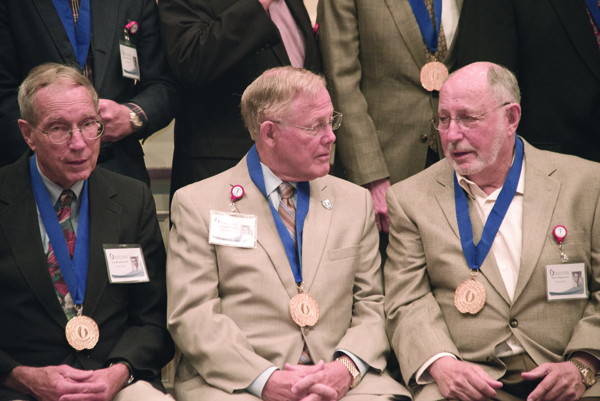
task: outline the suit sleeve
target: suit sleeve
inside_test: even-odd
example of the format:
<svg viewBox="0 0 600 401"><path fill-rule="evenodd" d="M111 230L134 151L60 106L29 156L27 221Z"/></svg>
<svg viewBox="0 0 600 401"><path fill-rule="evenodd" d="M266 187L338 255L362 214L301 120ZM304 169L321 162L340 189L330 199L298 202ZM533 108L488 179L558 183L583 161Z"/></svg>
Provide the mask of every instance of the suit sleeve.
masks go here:
<svg viewBox="0 0 600 401"><path fill-rule="evenodd" d="M334 107L344 115L344 124L336 131L339 152L350 181L361 185L390 176L383 156L375 126L368 112L368 104L361 90L360 32L356 5L354 0L321 0L318 5L319 37L323 60Z"/></svg>
<svg viewBox="0 0 600 401"><path fill-rule="evenodd" d="M19 73L19 65L15 43L11 29L7 2L0 2L0 51L2 55L0 58L0 167L15 162L28 148L28 147L17 125L17 121L20 117L20 112L17 100L18 88L20 84Z"/></svg>
<svg viewBox="0 0 600 401"><path fill-rule="evenodd" d="M167 315L169 329L176 343L181 349L185 357L208 384L230 393L236 390L242 390L249 386L262 372L274 364L255 353L251 345L234 321L222 313L220 305L218 263L214 245L208 243L209 223L200 212L197 205L185 191L178 191L173 198L172 209L172 228L169 240L167 290L169 294Z"/></svg>
<svg viewBox="0 0 600 401"><path fill-rule="evenodd" d="M138 222L138 226L134 228L137 233L137 242L142 248L150 282L129 285L127 329L123 333L111 351L107 359L107 365L112 361L125 360L133 366L135 378L148 379L159 377L162 367L170 361L174 354L174 344L166 328L166 295L165 276L166 256L162 237L158 223L153 199L149 189L146 185L140 182L134 182L142 188L141 194L142 202L136 203L142 211Z"/></svg>
<svg viewBox="0 0 600 401"><path fill-rule="evenodd" d="M180 82L186 85L202 86L226 74L243 60L265 47L281 43L279 32L258 0L240 0L223 10L214 10L219 7L224 8L217 3L206 0L161 0L159 4L164 46L169 64Z"/></svg>
<svg viewBox="0 0 600 401"><path fill-rule="evenodd" d="M421 366L431 357L442 352L447 352L460 357L460 353L451 338L440 308L432 293L427 272L427 262L419 228L403 209L399 198L401 190L396 184L387 193L387 203L391 222L386 264L384 270L385 292L385 306L387 317L387 334L391 345L397 356L405 383L409 383Z"/></svg>
<svg viewBox="0 0 600 401"><path fill-rule="evenodd" d="M512 0L488 0L484 1L474 0L464 0L459 21L455 48L457 52L455 65L456 69L463 67L474 62L483 61L492 62L503 66L518 74L519 58L519 40L517 28L517 22Z"/></svg>
<svg viewBox="0 0 600 401"><path fill-rule="evenodd" d="M135 84L135 96L128 101L139 105L144 111L148 119L148 124L144 129L133 134L135 139L145 139L155 132L167 126L174 118L179 107L179 95L173 75L169 68L162 46L158 12L155 0L145 0L143 3L142 18L138 32L140 36L136 44L142 79Z"/></svg>
<svg viewBox="0 0 600 401"><path fill-rule="evenodd" d="M383 309L383 285L381 269L381 259L379 253L379 235L376 227L371 194L364 189L365 203L365 209L363 214L365 218L360 245L358 265L358 269L354 279L353 295L352 318L350 326L336 348L346 350L357 356L373 368L381 372L386 368L386 361L389 351L389 345L385 333L385 321Z"/></svg>

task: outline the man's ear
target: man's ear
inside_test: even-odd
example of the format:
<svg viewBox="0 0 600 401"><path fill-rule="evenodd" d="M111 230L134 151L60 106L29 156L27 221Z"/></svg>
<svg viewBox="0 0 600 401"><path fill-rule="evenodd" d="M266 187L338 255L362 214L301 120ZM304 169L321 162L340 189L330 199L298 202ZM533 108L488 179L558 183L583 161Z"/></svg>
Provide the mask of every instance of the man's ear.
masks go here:
<svg viewBox="0 0 600 401"><path fill-rule="evenodd" d="M22 119L18 119L18 125L25 140L29 146L34 152L35 150L35 143L33 139L34 131L35 130L31 125L30 123Z"/></svg>
<svg viewBox="0 0 600 401"><path fill-rule="evenodd" d="M507 115L509 128L511 132L516 132L518 126L520 121L521 113L521 108L519 104L517 103L513 103L507 106Z"/></svg>
<svg viewBox="0 0 600 401"><path fill-rule="evenodd" d="M260 129L260 138L263 143L267 146L271 148L275 147L278 140L278 132L276 129L276 124L271 121L266 121L261 124Z"/></svg>

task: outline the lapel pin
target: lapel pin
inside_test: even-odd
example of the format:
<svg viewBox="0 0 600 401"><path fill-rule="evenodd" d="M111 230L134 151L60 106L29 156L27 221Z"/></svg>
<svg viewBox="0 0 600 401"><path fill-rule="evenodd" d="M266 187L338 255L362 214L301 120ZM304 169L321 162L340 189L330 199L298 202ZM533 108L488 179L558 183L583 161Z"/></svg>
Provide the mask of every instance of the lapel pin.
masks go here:
<svg viewBox="0 0 600 401"><path fill-rule="evenodd" d="M333 206L331 202L327 199L326 199L321 202L323 207L328 210L331 210Z"/></svg>

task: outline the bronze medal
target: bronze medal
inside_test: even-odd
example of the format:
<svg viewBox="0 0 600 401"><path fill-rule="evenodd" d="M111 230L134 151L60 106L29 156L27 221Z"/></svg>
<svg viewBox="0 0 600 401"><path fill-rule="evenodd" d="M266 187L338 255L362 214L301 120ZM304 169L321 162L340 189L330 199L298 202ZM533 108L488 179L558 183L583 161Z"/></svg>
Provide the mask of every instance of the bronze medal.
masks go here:
<svg viewBox="0 0 600 401"><path fill-rule="evenodd" d="M99 328L95 321L89 317L83 316L80 309L78 309L78 316L74 317L67 324L65 330L66 338L71 346L78 351L82 351L84 349L92 349L97 344L99 337Z"/></svg>
<svg viewBox="0 0 600 401"><path fill-rule="evenodd" d="M478 283L475 279L476 273L470 279L460 284L455 292L454 300L456 308L462 313L476 314L482 309L486 301L487 296L485 288L482 284Z"/></svg>
<svg viewBox="0 0 600 401"><path fill-rule="evenodd" d="M442 85L448 76L449 75L447 67L443 64L435 60L433 60L424 65L422 69L421 68L420 78L422 85L427 91L440 90Z"/></svg>
<svg viewBox="0 0 600 401"><path fill-rule="evenodd" d="M315 299L311 296L305 293L300 289L298 294L291 299L289 305L290 314L295 323L301 327L310 326L314 326L317 322L319 318L319 307Z"/></svg>

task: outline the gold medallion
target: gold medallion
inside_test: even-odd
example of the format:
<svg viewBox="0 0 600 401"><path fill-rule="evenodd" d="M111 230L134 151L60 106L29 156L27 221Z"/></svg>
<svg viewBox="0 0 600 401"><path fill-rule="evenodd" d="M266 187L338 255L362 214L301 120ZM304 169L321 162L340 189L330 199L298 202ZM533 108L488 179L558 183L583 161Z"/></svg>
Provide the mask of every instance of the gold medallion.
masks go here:
<svg viewBox="0 0 600 401"><path fill-rule="evenodd" d="M310 326L314 326L317 322L319 318L319 307L315 299L311 296L303 292L303 290L299 287L299 293L292 298L289 305L290 314L295 323L301 327Z"/></svg>
<svg viewBox="0 0 600 401"><path fill-rule="evenodd" d="M435 60L433 60L424 65L422 69L421 68L420 78L422 85L427 91L440 90L442 85L448 76L449 75L447 67L443 64Z"/></svg>
<svg viewBox="0 0 600 401"><path fill-rule="evenodd" d="M99 329L95 321L87 316L82 316L81 307L78 307L78 315L70 320L67 324L65 329L65 333L68 341L71 346L78 351L85 349L92 349L97 344L99 337Z"/></svg>
<svg viewBox="0 0 600 401"><path fill-rule="evenodd" d="M476 272L470 279L460 284L455 292L454 300L456 308L462 313L476 314L482 309L486 301L487 296L486 291L484 286L475 280Z"/></svg>

